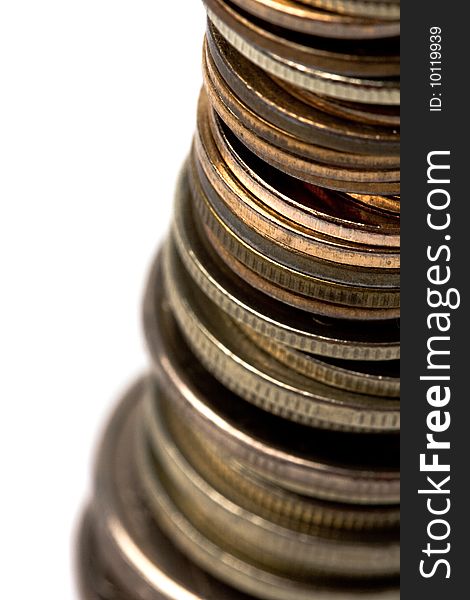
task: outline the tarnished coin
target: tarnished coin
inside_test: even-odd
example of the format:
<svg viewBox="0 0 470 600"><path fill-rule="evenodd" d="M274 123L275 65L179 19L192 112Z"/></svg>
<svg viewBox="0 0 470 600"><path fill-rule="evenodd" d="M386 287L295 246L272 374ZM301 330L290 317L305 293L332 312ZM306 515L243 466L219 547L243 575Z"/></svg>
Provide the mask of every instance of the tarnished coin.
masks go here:
<svg viewBox="0 0 470 600"><path fill-rule="evenodd" d="M256 245L257 235L240 220L234 228L234 215L224 217L224 207L219 207L220 216L212 207L200 185L196 167L192 165L190 169L190 182L192 197L197 214L196 225L201 235L228 266L243 279L261 291L294 306L319 314L335 317L340 317L343 313L346 318L382 319L397 316L394 311L399 305L399 289L344 284L313 276L300 270L298 255L292 254L290 260L282 262L277 253L270 253L264 238L260 238ZM341 309L337 306L343 304L345 308ZM321 302L311 302L312 298Z"/></svg>
<svg viewBox="0 0 470 600"><path fill-rule="evenodd" d="M351 193L349 194L351 198L359 203L375 208L382 211L389 212L395 214L400 214L400 197L398 196L389 197L383 196L360 195Z"/></svg>
<svg viewBox="0 0 470 600"><path fill-rule="evenodd" d="M398 154L393 151L387 155L385 146L380 154L367 152L367 147L359 145L359 140L351 136L345 139L333 136L326 127L322 128L321 123L329 119L322 118L309 132L305 131L304 137L310 136L308 142L290 131L298 128L291 125L287 131L261 117L239 99L228 86L214 66L210 54L206 52L203 69L205 88L212 106L220 117L240 139L247 140L253 146L258 138L281 150L313 163L312 168L318 163L316 170L319 178L337 180L350 180L353 187L359 176L356 172L361 171L361 182L370 182L385 183L395 178L399 162ZM375 144L380 140L380 131L375 131ZM302 130L311 124L311 119L303 124ZM318 130L322 130L317 139L314 133ZM330 150L329 145L334 146ZM396 137L392 135L388 138Z"/></svg>
<svg viewBox="0 0 470 600"><path fill-rule="evenodd" d="M260 205L305 229L348 241L370 245L396 247L400 247L400 234L399 219L374 209L370 195L365 200L359 195L353 196L305 183L295 179L261 160L246 148L212 112L211 128L224 161L235 177L257 198ZM377 206L380 199L376 199Z"/></svg>
<svg viewBox="0 0 470 600"><path fill-rule="evenodd" d="M376 292L385 294L383 302L377 300L377 306L385 306L389 304L388 294L397 295L399 287L399 270L352 266L314 258L295 253L258 233L248 224L239 219L215 196L208 180L203 171L197 167L196 155L193 148L189 165L190 197L193 203L194 212L203 224L210 229L219 240L239 260L254 270L263 273L269 278L269 269L277 269L277 264L284 274L280 276L273 275L271 279L279 284L308 295L318 296L313 290L317 285L321 287L330 284L331 289L337 284L343 293L331 295L327 291L319 292L318 298L340 303L374 305L375 299L364 300L361 295L373 296ZM292 273L299 276L299 284L292 283L292 287L287 283ZM202 187L202 180L214 203L210 203ZM263 262L262 267L255 264L259 260ZM357 295L357 299L350 297L351 292ZM251 256L244 258L245 252ZM391 305L398 305L392 300ZM217 205L217 212L213 205Z"/></svg>
<svg viewBox="0 0 470 600"><path fill-rule="evenodd" d="M276 214L261 205L258 210L265 214L268 222L272 221L272 239L263 235L263 224L258 225L259 231L253 228L253 220L246 223L243 217L246 210L243 206L245 192L235 180L234 187L242 196L233 200L230 207L220 196L219 192L223 194L223 185L218 184L219 193L214 188L200 165L194 146L191 157L190 178L192 195L195 211L201 221L237 259L279 284L298 292L325 300L344 304L382 307L398 305L398 297L399 273L398 269L381 269L374 266L351 265L293 251L290 246L278 243L283 239L283 227L276 229ZM333 249L338 248L340 252L347 251L341 241L331 239L332 243L326 250L325 257L334 258ZM278 276L267 273L267 264L278 264L282 274ZM288 273L295 277L299 275L298 284L286 285L290 277ZM358 251L367 247L355 244L354 248ZM323 291L315 292L316 285L322 287ZM255 264L259 259L264 263L262 267ZM367 255L362 257L363 262L367 262ZM369 247L369 253L373 254L373 247ZM331 289L327 292L323 289L327 287ZM254 252L258 258L251 257ZM320 245L316 248L325 250ZM283 219L284 225L289 223Z"/></svg>
<svg viewBox="0 0 470 600"><path fill-rule="evenodd" d="M271 76L278 86L284 89L293 97L314 108L330 115L335 116L353 125L357 123L368 126L375 126L378 131L378 135L383 139L383 127L389 127L397 139L399 135L400 119L400 110L399 106L376 105L353 102L321 96L309 91L290 84L278 78ZM382 152L379 148L381 144L378 144L376 152ZM381 143L385 144L385 140Z"/></svg>
<svg viewBox="0 0 470 600"><path fill-rule="evenodd" d="M245 555L232 553L227 547L230 542L230 536L223 535L223 530L211 531L211 538L203 532L211 527L211 519L201 519L201 514L192 512L192 504L188 497L180 494L172 485L161 466L144 462L146 455L142 452L137 454L137 467L145 493L161 526L182 551L207 571L222 580L257 597L269 600L309 600L313 595L321 600L344 600L363 596L366 589L372 598L396 598L397 577L361 579L357 581L349 579L344 580L320 576L315 572L303 577L290 577L273 569L266 569L258 564L250 562ZM192 519L187 516L187 510L191 513ZM180 508L183 502L185 511Z"/></svg>
<svg viewBox="0 0 470 600"><path fill-rule="evenodd" d="M357 78L388 78L398 76L400 63L398 38L374 40L343 40L301 34L277 27L249 16L225 4L225 8L215 1L213 5L213 12L250 44L262 52L283 58L287 61L316 71Z"/></svg>
<svg viewBox="0 0 470 600"><path fill-rule="evenodd" d="M377 307L369 308L358 305L338 304L325 301L293 292L290 289L272 282L266 278L264 272L262 276L241 262L223 247L209 229L204 228L203 234L208 240L214 250L230 270L254 289L276 300L313 315L327 318L370 321L399 318L400 312L399 307Z"/></svg>

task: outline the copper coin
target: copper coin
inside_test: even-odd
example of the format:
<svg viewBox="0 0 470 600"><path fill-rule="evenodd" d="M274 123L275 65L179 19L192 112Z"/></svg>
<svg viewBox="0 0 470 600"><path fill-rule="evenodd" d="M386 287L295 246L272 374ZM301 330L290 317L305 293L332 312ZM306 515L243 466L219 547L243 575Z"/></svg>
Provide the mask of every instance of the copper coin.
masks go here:
<svg viewBox="0 0 470 600"><path fill-rule="evenodd" d="M191 208L182 208L189 202L191 197L186 173L183 172L178 185L173 235L185 267L199 287L225 312L237 320L261 333L289 346L320 355L356 360L393 360L399 357L399 321L393 320L357 324L351 321L322 318L316 318L301 311L297 311L260 294L252 294L241 281L225 268L218 257L208 251L197 234Z"/></svg>

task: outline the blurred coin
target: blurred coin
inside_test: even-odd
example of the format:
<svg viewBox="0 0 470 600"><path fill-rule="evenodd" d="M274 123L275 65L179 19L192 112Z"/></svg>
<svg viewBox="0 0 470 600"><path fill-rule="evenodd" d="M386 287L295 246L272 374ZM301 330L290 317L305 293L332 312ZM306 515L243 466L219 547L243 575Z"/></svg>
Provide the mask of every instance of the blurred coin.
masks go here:
<svg viewBox="0 0 470 600"><path fill-rule="evenodd" d="M109 575L98 554L96 545L95 532L94 530L95 526L90 508L82 518L80 525L77 552L77 583L79 588L80 596L83 600L134 600L136 597L125 593L117 586Z"/></svg>
<svg viewBox="0 0 470 600"><path fill-rule="evenodd" d="M345 583L338 579L309 577L301 579L287 577L248 562L244 556L233 554L225 548L227 541L220 528L214 535L214 539L209 539L201 530L207 526L207 520L193 524L178 507L170 493L171 485L161 469L154 472L152 478L144 475L149 473L143 461L145 456L137 454L140 465L139 471L146 495L161 526L181 550L207 571L223 581L265 600L295 600L299 599L310 600L313 595L321 600L349 600L356 597L364 597L365 592L369 593L371 598L396 598L397 578L362 580L355 585L349 580ZM179 496L180 501L189 500Z"/></svg>
<svg viewBox="0 0 470 600"><path fill-rule="evenodd" d="M138 459L139 473L150 501L157 500L153 507L157 516L160 508L157 477L165 481L167 491L178 509L206 538L236 556L244 557L247 562L280 576L311 581L318 577L333 576L353 578L362 580L368 577L381 577L398 574L399 546L397 539L376 539L358 538L354 540L341 537L327 537L299 532L261 517L233 502L210 485L192 466L182 453L169 433L163 408L159 398L154 398L159 417L155 422L153 452L149 451L145 438L141 437Z"/></svg>
<svg viewBox="0 0 470 600"><path fill-rule="evenodd" d="M205 600L209 598L226 598L230 600L247 600L251 597L228 587L204 572L186 558L161 531L153 519L142 497L140 485L136 477L136 454L137 442L143 434L140 409L146 383L141 379L126 395L118 407L108 425L99 451L95 481L95 495L93 508L95 531L98 542L98 551L109 571L125 592L124 598L135 600Z"/></svg>

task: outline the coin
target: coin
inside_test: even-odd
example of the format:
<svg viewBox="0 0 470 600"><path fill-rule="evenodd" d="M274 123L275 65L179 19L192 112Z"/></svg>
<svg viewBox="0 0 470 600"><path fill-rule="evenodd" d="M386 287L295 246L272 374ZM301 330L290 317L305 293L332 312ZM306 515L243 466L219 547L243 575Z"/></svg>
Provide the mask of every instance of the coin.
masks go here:
<svg viewBox="0 0 470 600"><path fill-rule="evenodd" d="M145 380L139 380L129 391L119 405L108 425L99 451L95 479L95 492L93 508L95 527L100 555L129 599L138 600L201 600L209 598L226 598L230 600L249 600L249 596L227 586L203 571L186 558L164 534L151 516L141 493L140 483L136 477L136 454L137 440L142 433L139 409L141 405L146 384Z"/></svg>
<svg viewBox="0 0 470 600"><path fill-rule="evenodd" d="M341 433L310 429L269 414L250 404L242 401L208 373L191 352L176 324L163 288L158 283L161 272L160 262L156 261L150 275L144 301L144 330L160 392L167 396L182 420L192 423L196 431L224 449L225 453L278 486L308 496L349 503L368 504L397 504L399 497L399 480L397 460L398 437L387 435L366 435ZM157 417L151 395L148 395L150 404L146 420L150 429Z"/></svg>
<svg viewBox="0 0 470 600"><path fill-rule="evenodd" d="M368 245L387 246L398 248L400 244L399 227L399 220L376 210L377 206L371 207L372 200L369 195L364 199L359 195L352 196L305 183L295 179L261 160L246 148L215 115L211 113L211 129L224 161L235 177L257 198L259 203L285 219L293 222L302 228L345 240Z"/></svg>
<svg viewBox="0 0 470 600"><path fill-rule="evenodd" d="M348 298L343 300L335 294L336 301L354 304L354 299L350 298L348 292L357 292L357 303L361 303L361 292L372 295L376 292L396 294L399 286L399 271L395 269L381 269L374 267L364 267L328 261L294 252L259 233L235 215L224 203L219 200L203 170L198 167L194 147L190 163L190 183L195 212L203 224L210 228L222 244L228 247L238 259L250 265L250 259L243 260L243 254L253 252L259 257L263 257L267 263L277 263L283 271L283 275L279 277L279 283L287 276L285 272L298 273L300 277L311 282L312 286L323 285L333 287L337 283ZM299 283L298 291L308 294L310 283ZM212 204L203 189L202 183L212 198ZM329 295L320 294L320 298L327 300ZM253 270L258 270L256 265L252 265ZM266 265L258 268L267 269ZM239 247L242 243L244 250ZM371 303L376 303L372 298ZM332 295L331 301L335 301Z"/></svg>
<svg viewBox="0 0 470 600"><path fill-rule="evenodd" d="M202 534L231 554L245 557L247 561L269 571L285 577L311 580L315 577L332 575L359 579L398 574L399 547L396 539L368 539L359 536L356 540L340 537L329 537L299 532L264 518L240 506L218 491L196 471L182 453L169 432L160 398L154 397L159 417L155 422L158 428L154 433L153 453L141 436L139 468L149 499L159 498L157 478L160 470L164 474L158 477L166 482L166 488L173 501L181 512ZM158 500L154 506L155 512L159 512L160 504Z"/></svg>
<svg viewBox="0 0 470 600"><path fill-rule="evenodd" d="M372 125L379 126L378 131L379 136L383 129L382 125L393 129L389 133L393 133L397 138L399 133L400 119L400 111L398 106L364 104L321 96L309 91L290 84L278 78L271 76L278 86L282 87L293 97L298 99L310 106L333 116L339 117L351 125L357 123L368 126ZM375 152L381 152L379 144Z"/></svg>
<svg viewBox="0 0 470 600"><path fill-rule="evenodd" d="M301 64L307 68L346 76L379 78L384 77L393 77L399 75L399 51L397 38L377 40L340 40L302 34L277 27L253 18L236 10L231 9L225 3L225 11L220 4L214 4L213 9L220 17L256 49L285 59L294 64Z"/></svg>
<svg viewBox="0 0 470 600"><path fill-rule="evenodd" d="M110 576L98 555L95 534L95 526L90 509L88 508L81 521L79 531L79 537L77 543L76 558L77 576L77 583L81 597L85 600L132 600L132 597L124 592L118 587Z"/></svg>
<svg viewBox="0 0 470 600"><path fill-rule="evenodd" d="M243 278L247 273L241 269L243 265L262 278L261 290L268 294L268 281L297 295L324 301L318 307L318 314L328 314L328 303L384 309L395 308L399 305L399 294L397 290L378 287L365 287L346 285L318 277L314 277L299 270L297 256L292 256L291 261L292 266L279 261L275 255L269 253L264 240L260 241L261 251L249 243L254 236L241 221L237 225L237 232L230 228L214 210L206 198L192 166L190 170L190 183L193 201L201 223L196 220L196 226L201 235L228 266ZM338 314L338 309L331 305L331 317Z"/></svg>
<svg viewBox="0 0 470 600"><path fill-rule="evenodd" d="M292 103L288 104L288 111L281 107L281 119L277 114L277 105L269 104L269 110L264 110L261 102L261 111L265 116L261 117L239 98L228 85L217 70L209 53L205 52L203 71L205 87L211 103L221 119L231 126L232 131L243 139L250 138L250 132L276 148L321 165L326 175L334 179L358 178L356 171L362 171L362 180L380 182L391 180L392 174L396 175L399 159L395 147L397 137L393 131L382 134L376 129L374 141L365 127L358 131L357 137L339 122L333 123L328 127L333 119L320 115L314 126L310 107L303 111L308 117L301 120L292 119ZM380 154L374 153L372 149L368 152L368 148L378 144L385 137ZM386 142L391 140L390 152L387 156ZM253 89L251 83L247 83L245 89ZM262 94L266 94L269 88L265 86ZM241 122L238 126L234 118ZM302 136L297 136L296 129ZM287 130L282 128L287 124ZM287 118L290 122L284 123Z"/></svg>
<svg viewBox="0 0 470 600"><path fill-rule="evenodd" d="M218 490L230 498L237 504L272 521L297 531L330 537L354 540L359 535L363 541L370 539L397 539L399 520L399 507L391 505L360 505L331 502L294 493L268 482L259 474L255 474L245 465L238 462L225 452L223 445L211 444L207 438L180 419L179 413L171 410L172 404L168 403L166 410L169 429L178 446L197 471Z"/></svg>
<svg viewBox="0 0 470 600"><path fill-rule="evenodd" d="M210 0L211 4L207 11L210 20L225 39L244 56L272 75L298 86L313 92L340 99L364 103L391 105L398 105L400 101L399 85L397 81L386 79L380 81L373 79L362 79L335 74L333 78L329 73L300 64L290 60L283 59L281 54L275 54L269 51L258 49L252 42L245 39L247 28L253 28L249 21L240 18L240 15L229 9L227 4L221 11L221 4L216 0ZM261 30L258 34L265 35L265 30Z"/></svg>
<svg viewBox="0 0 470 600"><path fill-rule="evenodd" d="M201 96L200 106L205 106L205 93L217 113L243 144L263 160L298 179L340 191L348 191L360 193L385 194L399 194L398 170L385 168L366 170L360 166L364 156L356 157L335 152L335 158L330 156L333 152L290 138L262 123L255 115L251 113L251 121L248 126L244 124L248 116L247 110L242 117L233 106L227 107L221 100L218 90L207 77ZM264 139L257 131L261 126L264 130ZM331 162L326 163L329 154ZM273 143L277 148L273 153ZM236 104L236 100L232 95L232 99Z"/></svg>
<svg viewBox="0 0 470 600"><path fill-rule="evenodd" d="M388 534L395 532L399 519L398 506L372 505L365 506L326 502L315 498L298 495L283 488L281 482L275 485L269 484L261 473L257 475L231 455L223 442L219 444L204 432L194 428L182 418L178 406L171 400L160 395L164 406L165 420L175 442L197 471L215 487L240 505L257 514L267 515L270 520L300 531L313 533L335 538L339 536L353 540L359 531L363 539L385 539ZM149 399L147 421L151 424L156 417ZM158 424L153 434L158 436Z"/></svg>
<svg viewBox="0 0 470 600"><path fill-rule="evenodd" d="M215 78L218 72L232 93L247 107L265 121L294 136L309 143L346 152L353 152L373 155L368 158L370 164L373 160L379 165L397 166L399 159L399 138L396 121L391 126L371 127L364 118L373 108L362 106L360 122L351 121L349 113L345 115L335 115L332 106L337 106L339 102L323 99L274 78L248 60L228 44L213 25L209 23L206 36L204 52L206 62ZM326 159L338 160L338 155L331 153L325 155ZM382 107L381 112L390 112L395 109ZM340 106L350 106L343 102ZM380 159L383 154L387 159ZM377 107L374 116L379 112Z"/></svg>
<svg viewBox="0 0 470 600"><path fill-rule="evenodd" d="M197 513L193 515L194 523L186 516L175 502L175 491L171 492L171 485L166 478L161 467L152 473L145 462L145 455L141 451L137 456L138 463L137 468L146 494L160 525L182 550L207 571L233 586L259 597L271 600L293 600L299 598L307 600L314 595L322 600L349 599L362 595L366 589L371 593L372 598L395 597L397 581L393 578L361 580L354 585L349 579L343 584L338 586L338 580L316 577L313 572L308 578L298 579L280 574L275 571L265 569L248 561L245 557L233 554L227 548L227 538L222 535L220 528L211 539L202 531L211 523L199 521ZM184 502L184 497L179 496L179 500ZM188 509L187 500L184 507Z"/></svg>
<svg viewBox="0 0 470 600"><path fill-rule="evenodd" d="M340 391L291 371L276 361L272 361L246 338L230 326L230 321L216 311L208 299L200 296L185 279L184 271L178 265L172 246L166 245L164 255L165 286L176 317L189 345L204 365L227 387L245 399L270 412L298 422L323 428L364 431L396 431L399 427L399 405L392 400Z"/></svg>
<svg viewBox="0 0 470 600"><path fill-rule="evenodd" d="M400 197L398 196L391 197L379 196L364 195L350 194L350 197L358 202L378 209L383 211L390 212L396 214L400 214Z"/></svg>
<svg viewBox="0 0 470 600"><path fill-rule="evenodd" d="M382 363L372 362L342 361L324 357L318 357L281 344L270 338L260 335L249 327L241 326L246 335L281 362L293 369L307 376L332 386L365 394L394 397L399 397L400 384L398 368L398 361L387 361Z"/></svg>
<svg viewBox="0 0 470 600"><path fill-rule="evenodd" d="M341 38L357 38L362 39L369 38L390 37L398 35L400 30L398 21L379 20L360 16L351 16L320 11L303 6L291 0L231 0L234 4L257 17L275 25L303 33L314 35ZM207 6L212 9L216 2L224 6L223 0L204 0Z"/></svg>
<svg viewBox="0 0 470 600"><path fill-rule="evenodd" d="M400 9L399 0L307 0L298 0L303 4L309 5L314 7L339 13L377 18L390 19L399 19L400 15Z"/></svg>
<svg viewBox="0 0 470 600"><path fill-rule="evenodd" d="M259 275L256 271L252 270L243 263L239 261L221 245L209 229L205 229L204 235L222 260L236 275L250 286L264 294L283 303L316 316L339 319L371 321L398 318L400 314L399 307L376 307L370 308L356 305L353 301L353 305L332 303L299 294L274 283L265 277L265 273ZM318 288L319 295L323 292L324 288ZM354 297L351 293L349 297Z"/></svg>
<svg viewBox="0 0 470 600"><path fill-rule="evenodd" d="M261 202L238 182L226 165L220 154L211 131L205 101L201 98L198 114L198 128L194 143L194 151L198 158L197 166L200 173L204 173L209 185L204 187L204 179L200 178L206 195L213 203L224 204L230 208L231 212L265 237L294 251L318 258L346 264L379 268L399 268L399 254L396 248L359 244L344 240L340 243L334 238L319 231L307 229L277 213L266 209Z"/></svg>
<svg viewBox="0 0 470 600"><path fill-rule="evenodd" d="M204 293L210 298L224 311L237 321L249 326L260 333L289 346L320 355L356 360L393 360L399 356L399 323L394 320L374 323L370 325L362 323L358 326L353 322L315 318L287 307L280 302L268 301L258 294L254 294L247 290L243 282L234 278L222 268L214 255L207 252L197 235L190 210L182 210L182 204L189 201L190 193L187 178L183 171L178 184L173 233L180 257L191 276Z"/></svg>

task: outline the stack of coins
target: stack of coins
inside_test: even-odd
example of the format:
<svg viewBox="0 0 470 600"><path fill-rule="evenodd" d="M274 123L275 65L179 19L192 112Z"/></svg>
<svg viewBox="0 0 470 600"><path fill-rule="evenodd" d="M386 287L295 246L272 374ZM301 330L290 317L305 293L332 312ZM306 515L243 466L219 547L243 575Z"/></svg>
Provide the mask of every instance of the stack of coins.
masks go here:
<svg viewBox="0 0 470 600"><path fill-rule="evenodd" d="M329 600L359 598L398 598L399 558L399 46L399 3L393 0L205 0L209 20L203 51L204 86L199 100L195 140L178 182L172 229L151 270L144 301L144 327L153 369L129 391L108 425L98 458L94 498L81 529L79 561L82 598L110 600L209 599Z"/></svg>

